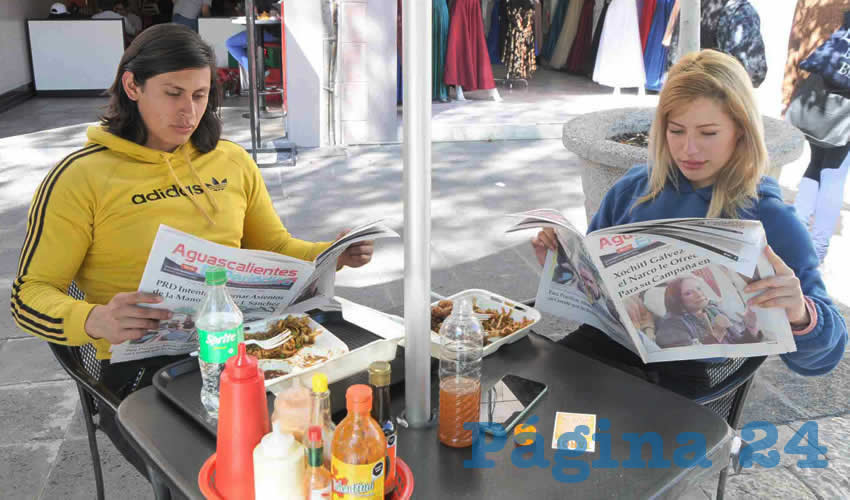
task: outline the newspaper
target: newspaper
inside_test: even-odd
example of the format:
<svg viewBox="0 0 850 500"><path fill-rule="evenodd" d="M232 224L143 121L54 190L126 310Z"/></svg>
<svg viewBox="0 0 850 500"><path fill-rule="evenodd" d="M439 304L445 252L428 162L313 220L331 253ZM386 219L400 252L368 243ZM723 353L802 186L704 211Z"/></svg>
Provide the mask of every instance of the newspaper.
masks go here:
<svg viewBox="0 0 850 500"><path fill-rule="evenodd" d="M116 363L163 355L175 355L188 353L197 349L196 313L205 295L205 273L209 267L223 267L228 270L228 291L241 310L246 323L275 315L303 312L329 304L333 296L337 259L350 245L358 242L399 236L379 220L356 227L345 234L310 262L271 252L233 248L208 241L164 225L160 226L150 252L138 290L157 294L163 297L163 302L150 307L168 309L174 313L170 320L160 322L159 330L152 330L139 339L112 346L112 362Z"/></svg>
<svg viewBox="0 0 850 500"><path fill-rule="evenodd" d="M725 219L664 219L611 227L583 235L557 210L539 209L509 216L521 219L506 232L532 228L552 227L559 243L558 249L547 253L535 305L538 310L592 325L641 357L644 363L722 357L745 357L792 352L797 349L784 308L747 307L747 301L755 295L742 291L749 282L775 275L774 269L763 253L767 241L760 221Z"/></svg>

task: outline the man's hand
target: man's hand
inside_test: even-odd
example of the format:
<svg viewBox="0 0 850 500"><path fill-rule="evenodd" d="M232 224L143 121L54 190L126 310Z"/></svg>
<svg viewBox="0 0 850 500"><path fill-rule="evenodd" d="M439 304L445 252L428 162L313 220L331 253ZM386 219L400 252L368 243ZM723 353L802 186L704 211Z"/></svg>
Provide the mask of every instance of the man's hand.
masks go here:
<svg viewBox="0 0 850 500"><path fill-rule="evenodd" d="M92 309L86 321L85 326L86 333L93 338L103 338L113 345L140 338L149 330L158 329L159 321L171 318L172 313L167 310L142 307L136 304L148 303L152 304L162 302L162 297L154 294L141 292L117 293L107 305L99 305Z"/></svg>
<svg viewBox="0 0 850 500"><path fill-rule="evenodd" d="M374 251L374 240L368 240L352 244L339 256L337 263L337 270L342 269L345 265L354 268L360 267L370 262ZM338 240L348 233L347 229L338 235L336 240Z"/></svg>
<svg viewBox="0 0 850 500"><path fill-rule="evenodd" d="M549 250L557 251L558 244L554 230L551 228L544 228L530 241L533 247L537 258L540 265L543 266L548 249Z"/></svg>

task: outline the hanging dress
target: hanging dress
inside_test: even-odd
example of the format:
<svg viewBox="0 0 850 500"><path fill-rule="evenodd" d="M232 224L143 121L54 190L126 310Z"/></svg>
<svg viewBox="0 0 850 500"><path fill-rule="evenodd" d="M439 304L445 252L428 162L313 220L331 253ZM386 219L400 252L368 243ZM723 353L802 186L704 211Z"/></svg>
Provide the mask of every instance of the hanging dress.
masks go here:
<svg viewBox="0 0 850 500"><path fill-rule="evenodd" d="M444 81L447 85L459 85L465 90L494 89L495 85L486 42L482 26L482 20L479 0L455 0L451 15L447 45L445 74Z"/></svg>
<svg viewBox="0 0 850 500"><path fill-rule="evenodd" d="M490 32L489 31L493 9L494 0L481 0L481 8L482 12L483 28L486 33Z"/></svg>
<svg viewBox="0 0 850 500"><path fill-rule="evenodd" d="M594 9L595 22L594 23L594 33L589 56L584 60L584 64L582 70L582 74L590 78L592 78L595 63L598 53L599 44L601 39L601 35L605 17L607 16L608 8L610 4L610 0L599 0L602 7L597 18L596 13L596 9Z"/></svg>
<svg viewBox="0 0 850 500"><path fill-rule="evenodd" d="M595 5L595 0L584 0L576 36L566 64L565 69L569 72L577 74L581 74L586 59L589 55L592 47L593 35L593 12Z"/></svg>
<svg viewBox="0 0 850 500"><path fill-rule="evenodd" d="M563 27L564 22L566 18L566 13L570 2L572 0L560 0L557 5L556 9L552 18L548 37L544 46L542 53L542 58L547 61L551 60L558 42L559 35Z"/></svg>
<svg viewBox="0 0 850 500"><path fill-rule="evenodd" d="M657 0L644 0L644 2L640 14L640 33L642 46L642 50L646 51L647 42L650 30L653 23L656 11Z"/></svg>
<svg viewBox="0 0 850 500"><path fill-rule="evenodd" d="M491 6L489 18L489 27L485 29L487 46L489 57L491 64L501 64L500 38L501 34L501 16L500 16L503 0L494 0Z"/></svg>
<svg viewBox="0 0 850 500"><path fill-rule="evenodd" d="M398 0L397 3L397 105L403 104L403 40L402 17L402 0Z"/></svg>
<svg viewBox="0 0 850 500"><path fill-rule="evenodd" d="M536 69L536 60L534 52L534 17L535 9L529 0L507 0L508 4L506 14L507 34L502 58L506 66L506 74L509 79L519 78L527 80Z"/></svg>
<svg viewBox="0 0 850 500"><path fill-rule="evenodd" d="M646 89L657 91L661 89L667 62L667 48L662 43L665 32L673 7L675 0L658 0L650 31L648 35L647 43L644 55L644 62L646 70Z"/></svg>
<svg viewBox="0 0 850 500"><path fill-rule="evenodd" d="M447 41L449 26L449 12L446 0L432 0L432 100L448 101L448 90L444 80Z"/></svg>
<svg viewBox="0 0 850 500"><path fill-rule="evenodd" d="M612 0L603 27L593 74L593 80L603 85L618 88L644 87L646 78L639 30L637 8L635 0Z"/></svg>
<svg viewBox="0 0 850 500"><path fill-rule="evenodd" d="M550 63L553 68L562 68L566 63L576 35L579 21L583 4L583 0L571 0L566 15L563 27L558 39L556 47Z"/></svg>
<svg viewBox="0 0 850 500"><path fill-rule="evenodd" d="M539 55L541 49L543 37L543 9L542 0L533 0L534 7L534 11L533 15L534 19L534 42L535 56Z"/></svg>
<svg viewBox="0 0 850 500"><path fill-rule="evenodd" d="M541 54L547 37L549 33L555 12L557 10L558 0L542 0L543 6L543 37L540 38L539 42Z"/></svg>

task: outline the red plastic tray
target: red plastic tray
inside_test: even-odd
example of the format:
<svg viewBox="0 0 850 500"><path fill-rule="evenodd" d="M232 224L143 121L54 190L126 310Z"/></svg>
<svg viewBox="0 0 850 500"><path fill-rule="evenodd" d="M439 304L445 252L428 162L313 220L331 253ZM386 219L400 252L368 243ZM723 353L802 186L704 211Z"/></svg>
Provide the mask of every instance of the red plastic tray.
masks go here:
<svg viewBox="0 0 850 500"><path fill-rule="evenodd" d="M215 485L215 470L216 454L214 453L206 460L201 469L198 476L198 483L202 493L208 500L226 500L217 491ZM413 474L408 465L401 458L397 458L397 486L392 496L392 500L409 500L412 496L414 489L415 482Z"/></svg>

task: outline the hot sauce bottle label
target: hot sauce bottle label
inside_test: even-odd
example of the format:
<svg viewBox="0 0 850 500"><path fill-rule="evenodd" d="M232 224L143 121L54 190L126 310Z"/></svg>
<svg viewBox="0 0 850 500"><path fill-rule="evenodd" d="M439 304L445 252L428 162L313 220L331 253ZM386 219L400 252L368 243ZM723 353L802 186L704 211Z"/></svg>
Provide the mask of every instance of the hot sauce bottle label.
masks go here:
<svg viewBox="0 0 850 500"><path fill-rule="evenodd" d="M389 490L395 487L396 481L396 475L397 463L396 458L397 448L396 444L397 440L397 435L394 433L386 436L387 440L386 469L386 489Z"/></svg>
<svg viewBox="0 0 850 500"><path fill-rule="evenodd" d="M384 499L384 483L385 469L384 458L370 464L354 465L344 463L332 456L332 462L333 500L369 499L380 500Z"/></svg>
<svg viewBox="0 0 850 500"><path fill-rule="evenodd" d="M309 496L307 500L327 500L331 498L332 491L330 485L326 487L321 489L315 489L311 491Z"/></svg>

